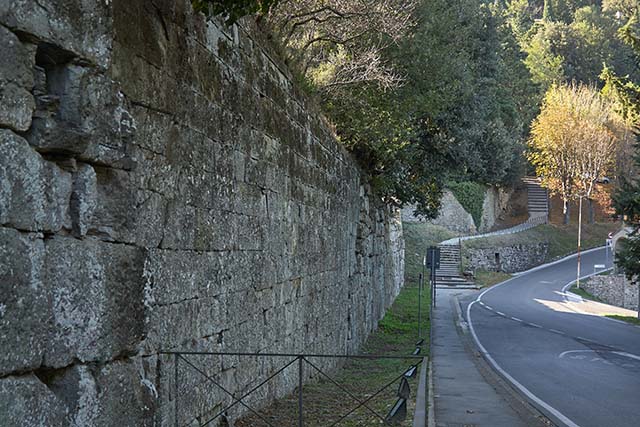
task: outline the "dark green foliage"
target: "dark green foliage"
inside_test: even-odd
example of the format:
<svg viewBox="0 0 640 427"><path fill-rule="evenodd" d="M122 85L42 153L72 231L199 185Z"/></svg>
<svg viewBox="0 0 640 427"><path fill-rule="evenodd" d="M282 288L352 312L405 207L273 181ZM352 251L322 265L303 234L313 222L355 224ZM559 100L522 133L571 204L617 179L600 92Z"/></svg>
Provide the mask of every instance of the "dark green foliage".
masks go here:
<svg viewBox="0 0 640 427"><path fill-rule="evenodd" d="M630 177L621 177L621 182L619 190L614 194L614 206L618 214L623 215L626 223L632 227L632 232L630 236L624 240L621 248L616 255L616 263L621 266L629 278L640 275L640 179L636 176ZM636 145L636 149L638 153L635 158L636 167L640 169L640 145Z"/></svg>
<svg viewBox="0 0 640 427"><path fill-rule="evenodd" d="M621 249L616 255L616 263L623 268L629 278L640 275L640 178L637 174L640 169L640 143L635 146L636 152L634 157L635 171L625 171L629 175L620 177L620 185L613 198L613 203L617 213L623 216L626 223L632 227L631 235L622 242ZM628 77L620 78L610 69L606 67L601 76L605 82L604 92L618 99L624 117L636 125L640 125L640 79L634 81ZM640 5L629 2L633 6L625 10L629 17L627 22L619 31L620 38L634 50L636 64L640 58L640 44L638 22L640 15Z"/></svg>
<svg viewBox="0 0 640 427"><path fill-rule="evenodd" d="M206 14L212 16L220 15L224 18L227 24L232 24L244 16L254 14L266 15L270 9L277 4L279 0L192 0L192 5L195 10Z"/></svg>
<svg viewBox="0 0 640 427"><path fill-rule="evenodd" d="M463 0L460 4L442 0L424 2L418 11L418 24L413 35L400 46L392 46L385 53L405 80L401 87L385 91L371 85L352 86L325 96L325 110L336 124L339 136L348 148L353 151L369 174L376 189L390 200L417 204L419 214L436 215L443 184L450 180L463 181L472 180L489 184L508 184L518 179L524 171L523 146L529 124L537 111L538 91L522 61L524 57L512 32L507 26L503 9L492 7L478 0Z"/></svg>
<svg viewBox="0 0 640 427"><path fill-rule="evenodd" d="M452 192L456 198L465 209L468 212L472 215L475 224L478 228L481 223L482 211L484 199L486 191L486 186L473 182L461 182L459 183L451 182L446 185Z"/></svg>
<svg viewBox="0 0 640 427"><path fill-rule="evenodd" d="M532 74L535 82L540 84L541 91L545 92L552 84L575 81L581 83L600 85L599 77L603 63L607 63L622 75L628 75L633 78L640 76L629 45L623 43L625 33L631 37L638 32L633 25L624 25L617 12L617 7L604 10L600 2L573 0L554 0L536 1L512 0L507 7L508 20L512 26L520 44L527 53L526 63Z"/></svg>

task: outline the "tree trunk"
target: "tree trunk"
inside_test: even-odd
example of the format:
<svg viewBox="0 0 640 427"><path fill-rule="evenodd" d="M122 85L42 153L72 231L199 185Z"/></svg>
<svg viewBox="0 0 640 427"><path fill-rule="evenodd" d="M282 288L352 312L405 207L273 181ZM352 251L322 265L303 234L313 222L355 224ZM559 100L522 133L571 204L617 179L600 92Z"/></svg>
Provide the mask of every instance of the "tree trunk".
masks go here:
<svg viewBox="0 0 640 427"><path fill-rule="evenodd" d="M588 220L589 224L593 224L595 221L595 209L593 199L588 198L588 210L589 208L588 216Z"/></svg>
<svg viewBox="0 0 640 427"><path fill-rule="evenodd" d="M580 286L581 261L581 237L582 215L582 197L580 197L579 200L578 226L577 249L577 273L576 286L579 290Z"/></svg>
<svg viewBox="0 0 640 427"><path fill-rule="evenodd" d="M563 200L563 206L564 220L563 222L565 225L570 223L570 206L567 200Z"/></svg>

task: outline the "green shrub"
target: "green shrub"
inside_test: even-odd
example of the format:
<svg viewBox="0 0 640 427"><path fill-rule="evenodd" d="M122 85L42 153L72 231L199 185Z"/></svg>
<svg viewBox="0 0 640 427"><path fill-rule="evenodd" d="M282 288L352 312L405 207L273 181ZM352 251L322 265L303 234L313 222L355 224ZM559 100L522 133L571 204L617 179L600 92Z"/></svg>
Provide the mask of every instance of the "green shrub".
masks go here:
<svg viewBox="0 0 640 427"><path fill-rule="evenodd" d="M451 182L446 185L452 192L458 201L464 208L468 212L472 215L476 227L480 227L484 199L487 188L485 185L474 182Z"/></svg>

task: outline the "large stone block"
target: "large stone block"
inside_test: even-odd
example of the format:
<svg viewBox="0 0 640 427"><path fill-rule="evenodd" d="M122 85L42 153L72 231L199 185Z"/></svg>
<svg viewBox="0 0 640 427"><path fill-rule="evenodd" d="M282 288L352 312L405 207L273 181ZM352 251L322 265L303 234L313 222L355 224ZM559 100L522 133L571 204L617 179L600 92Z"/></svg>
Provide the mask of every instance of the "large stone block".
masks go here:
<svg viewBox="0 0 640 427"><path fill-rule="evenodd" d="M119 355L132 354L143 334L143 281L142 272L144 260L143 251L131 246L105 243L90 238L82 241L71 238L56 237L46 242L46 281L51 286L53 325L45 360L47 366L64 366L76 358L82 361L107 361Z"/></svg>
<svg viewBox="0 0 640 427"><path fill-rule="evenodd" d="M65 46L70 51L86 60L91 61L103 69L107 68L110 62L112 37L107 36L111 30L111 2L106 2L102 0L42 0L36 3L30 0L7 0L0 3L0 23L13 30L18 31L26 38Z"/></svg>
<svg viewBox="0 0 640 427"><path fill-rule="evenodd" d="M0 129L0 224L7 224L16 228L33 231L57 231L63 228L69 229L71 225L69 213L69 203L71 192L71 175L61 169L53 163L46 161L28 145L24 139L7 130Z"/></svg>
<svg viewBox="0 0 640 427"><path fill-rule="evenodd" d="M44 244L40 235L21 233L12 229L0 227L0 349L0 375L39 367L46 347L51 313L49 305L49 295L43 281L42 272L44 265Z"/></svg>
<svg viewBox="0 0 640 427"><path fill-rule="evenodd" d="M94 427L131 426L155 426L155 414L159 402L158 385L159 381L155 357L150 358L134 359L112 362L97 369L94 375L97 388L97 414Z"/></svg>
<svg viewBox="0 0 640 427"><path fill-rule="evenodd" d="M41 65L46 75L46 88L37 88L45 93L37 96L37 109L32 127L27 134L28 142L42 152L51 152L77 155L82 160L104 164L123 169L131 169L135 167L138 154L129 143L135 133L136 126L135 121L128 111L128 104L117 83L92 68L78 65L68 61L67 53L60 46L42 45L38 49L38 57L47 58L42 60Z"/></svg>
<svg viewBox="0 0 640 427"><path fill-rule="evenodd" d="M88 229L96 206L97 188L97 181L95 171L90 165L84 164L79 164L73 180L73 188L71 196L71 216L73 223L73 231L76 236L84 236Z"/></svg>
<svg viewBox="0 0 640 427"><path fill-rule="evenodd" d="M0 422L3 427L22 427L26 426L35 427L64 426L69 425L66 418L67 412L62 402L32 373L24 376L16 377L11 376L0 379Z"/></svg>
<svg viewBox="0 0 640 427"><path fill-rule="evenodd" d="M12 83L0 82L0 105L3 105L0 109L0 125L8 127L18 131L25 131L30 127L32 120L32 115L35 109L35 102L33 96L25 88L19 87Z"/></svg>
<svg viewBox="0 0 640 427"><path fill-rule="evenodd" d="M35 63L35 45L22 43L17 36L4 27L0 26L0 64L0 106L0 126L6 126L18 131L26 131L31 123L31 118L35 108L35 102L33 96L30 92L34 84L33 72L32 70Z"/></svg>

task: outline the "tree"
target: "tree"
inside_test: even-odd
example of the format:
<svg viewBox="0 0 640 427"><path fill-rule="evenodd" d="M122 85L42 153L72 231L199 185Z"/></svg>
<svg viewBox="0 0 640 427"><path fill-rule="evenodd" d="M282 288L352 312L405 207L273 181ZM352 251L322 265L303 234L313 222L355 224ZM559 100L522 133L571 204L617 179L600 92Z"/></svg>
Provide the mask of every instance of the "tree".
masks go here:
<svg viewBox="0 0 640 427"><path fill-rule="evenodd" d="M327 92L338 90L344 87L367 83L373 83L384 89L396 87L403 81L403 77L385 54L385 50L398 45L411 33L416 24L415 10L420 0L279 0L278 5L271 9L268 22L271 30L285 48L288 58L320 91Z"/></svg>
<svg viewBox="0 0 640 427"><path fill-rule="evenodd" d="M640 145L637 144L634 158L635 168L630 167L626 168L626 173L620 176L620 185L613 198L613 203L617 213L623 216L624 221L631 227L631 234L625 239L621 250L616 255L616 263L621 266L629 279L636 280L640 274L640 180L637 175L640 170ZM606 66L601 76L605 82L604 93L617 101L618 109L625 120L633 126L637 133L640 122L640 85L628 77L620 78L612 70ZM619 30L619 37L626 43L631 46L636 55L636 63L640 57L640 42L638 24L640 12L640 8L636 0L605 0L603 7L615 12L622 19L627 19L627 23Z"/></svg>
<svg viewBox="0 0 640 427"><path fill-rule="evenodd" d="M228 24L232 24L244 16L252 14L258 14L262 16L266 14L277 4L279 0L191 0L194 10L210 15L219 15L223 17Z"/></svg>
<svg viewBox="0 0 640 427"><path fill-rule="evenodd" d="M612 105L593 88L582 85L573 84L552 87L545 98L541 112L534 122L532 130L530 161L535 165L537 174L542 178L542 185L546 187L553 193L560 194L564 203L564 211L566 215L568 200L578 199L579 203L578 246L578 265L577 278L579 287L582 213L582 201L591 199L598 180L605 176L612 166L617 142L621 139L626 129L625 123L615 112Z"/></svg>

